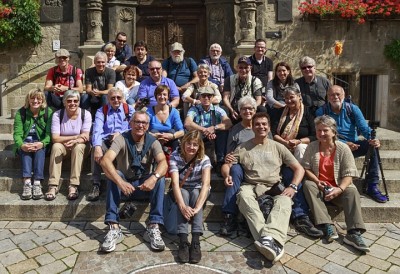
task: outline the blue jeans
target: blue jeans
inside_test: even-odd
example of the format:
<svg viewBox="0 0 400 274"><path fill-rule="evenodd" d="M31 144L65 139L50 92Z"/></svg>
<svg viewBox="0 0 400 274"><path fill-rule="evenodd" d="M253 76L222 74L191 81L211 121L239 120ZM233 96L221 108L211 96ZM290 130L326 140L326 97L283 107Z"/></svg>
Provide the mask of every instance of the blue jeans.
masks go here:
<svg viewBox="0 0 400 274"><path fill-rule="evenodd" d="M368 170L366 171L367 173L366 181L368 185L368 186L373 185L375 185L379 183L379 165L378 158L376 154L376 150L374 148L372 151L371 159ZM367 153L369 148L369 144L367 140L361 140L354 143L360 145L358 149L354 151L352 151L354 157L356 158L361 156L365 156Z"/></svg>
<svg viewBox="0 0 400 274"><path fill-rule="evenodd" d="M298 192L294 195L291 215L291 219L295 219L302 216L308 216L309 214L309 207L305 198L303 190L303 180L298 186ZM284 166L281 171L283 184L287 187L291 184L293 177L293 172L291 168L286 166Z"/></svg>
<svg viewBox="0 0 400 274"><path fill-rule="evenodd" d="M240 164L233 164L230 170L230 176L232 177L233 185L230 187L226 187L225 192L224 198L222 206L222 212L225 214L232 214L236 216L238 213L238 207L236 203L236 196L239 190L244 175L242 167Z"/></svg>
<svg viewBox="0 0 400 274"><path fill-rule="evenodd" d="M130 197L132 200L135 199L141 200L145 199L149 199L150 203L149 223L154 224L164 224L163 219L163 205L164 201L165 181L164 177L160 178L157 182L152 190L148 192L139 190L137 187L141 185L149 177L146 177L139 180L134 181L129 183L134 186L136 190L134 192ZM121 191L115 183L111 180L107 180L107 190L105 224L112 223L119 223L119 217L118 213L121 196ZM126 180L125 176L118 170L118 174L122 179Z"/></svg>
<svg viewBox="0 0 400 274"><path fill-rule="evenodd" d="M32 176L32 166L33 168L33 179L36 180L40 180L44 179L44 173L45 153L46 149L41 149L35 152L25 152L22 150L18 150L18 154L21 156L22 170L22 176L25 178L31 178Z"/></svg>

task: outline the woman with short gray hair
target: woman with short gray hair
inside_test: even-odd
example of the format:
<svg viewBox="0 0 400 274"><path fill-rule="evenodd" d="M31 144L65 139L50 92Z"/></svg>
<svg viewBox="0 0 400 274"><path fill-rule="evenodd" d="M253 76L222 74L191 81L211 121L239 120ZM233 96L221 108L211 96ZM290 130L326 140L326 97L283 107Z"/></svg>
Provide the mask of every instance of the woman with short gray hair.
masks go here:
<svg viewBox="0 0 400 274"><path fill-rule="evenodd" d="M45 199L49 201L54 200L59 190L59 184L61 176L62 164L65 157L71 157L71 171L67 199L74 200L79 197L78 188L80 184L80 177L86 144L89 140L89 134L92 122L92 118L90 112L79 107L80 96L78 91L69 90L64 94L63 101L65 108L59 110L54 113L52 118L51 133L53 145L52 146L50 159L48 191L45 195Z"/></svg>

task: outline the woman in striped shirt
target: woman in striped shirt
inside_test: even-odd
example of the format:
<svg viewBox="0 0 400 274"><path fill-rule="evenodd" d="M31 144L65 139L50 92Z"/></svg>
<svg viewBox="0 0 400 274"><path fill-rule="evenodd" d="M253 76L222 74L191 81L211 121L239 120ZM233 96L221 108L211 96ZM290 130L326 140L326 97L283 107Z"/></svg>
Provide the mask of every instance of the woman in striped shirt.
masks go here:
<svg viewBox="0 0 400 274"><path fill-rule="evenodd" d="M184 263L188 262L193 263L198 263L201 259L201 254L199 238L203 233L203 207L209 194L210 190L211 163L209 157L205 154L205 150L201 132L194 130L185 134L182 140L181 146L171 154L170 161L170 174L172 181L172 187L174 195L178 208L177 230L180 241L178 255L180 261ZM188 243L188 222L192 221L192 244Z"/></svg>

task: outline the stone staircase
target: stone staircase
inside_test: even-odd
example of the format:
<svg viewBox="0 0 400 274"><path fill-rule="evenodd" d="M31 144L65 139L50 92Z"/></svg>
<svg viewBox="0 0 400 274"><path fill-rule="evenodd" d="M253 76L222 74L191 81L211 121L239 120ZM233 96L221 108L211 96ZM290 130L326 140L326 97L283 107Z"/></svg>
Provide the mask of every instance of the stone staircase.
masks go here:
<svg viewBox="0 0 400 274"><path fill-rule="evenodd" d="M68 221L72 220L89 221L103 221L105 210L105 184L102 185L103 191L99 201L93 202L86 202L86 195L91 190L90 173L90 161L88 157L85 161L81 178L80 197L74 201L66 200L70 164L68 160L63 166L63 177L59 193L54 201L34 200L23 201L19 198L22 191L22 183L19 157L15 156L12 151L13 137L12 139L13 120L9 117L0 117L0 220L57 221ZM400 133L380 128L376 132L382 144L380 152L383 167L390 198L389 202L385 204L379 204L362 195L361 200L364 221L373 223L384 222L398 222L400 218ZM207 222L218 222L222 221L221 207L224 187L222 179L212 174L212 187L211 194L204 211L204 217ZM138 209L132 218L137 221L147 220L149 209L148 202L137 202ZM330 207L331 214L339 221L344 220L343 213L334 207ZM361 172L364 158L356 159L357 166ZM45 172L47 178L48 176L49 159L46 159ZM355 180L356 185L361 192L362 180ZM43 187L44 191L48 189L46 178ZM169 184L167 180L167 189Z"/></svg>

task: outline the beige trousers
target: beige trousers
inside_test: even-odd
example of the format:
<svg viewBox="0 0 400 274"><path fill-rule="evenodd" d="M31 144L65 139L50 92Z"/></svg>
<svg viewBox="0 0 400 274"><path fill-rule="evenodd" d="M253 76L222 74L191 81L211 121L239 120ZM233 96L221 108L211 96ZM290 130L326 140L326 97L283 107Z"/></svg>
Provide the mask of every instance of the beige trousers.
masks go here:
<svg viewBox="0 0 400 274"><path fill-rule="evenodd" d="M289 197L278 195L274 197L274 205L272 210L266 221L259 207L254 191L255 185L242 185L237 196L237 203L240 211L246 219L254 240L258 240L262 237L266 236L270 236L280 244L284 246L287 234L292 207L292 201Z"/></svg>
<svg viewBox="0 0 400 274"><path fill-rule="evenodd" d="M354 186L351 185L345 189L343 193L334 199L330 201L337 206L343 208L347 230L356 229L360 230L361 232L365 232L365 227L361 212L360 197L358 191ZM314 217L315 225L326 224L332 224L332 221L327 209L325 202L323 198L324 197L323 193L319 190L316 184L312 181L306 180L303 186L304 194L308 204Z"/></svg>
<svg viewBox="0 0 400 274"><path fill-rule="evenodd" d="M86 144L76 144L72 150L67 150L63 144L59 143L54 143L52 147L50 159L49 176L49 185L54 185L58 186L60 181L62 169L62 164L63 160L67 157L71 157L71 163L70 184L76 186L80 184L80 176L85 152Z"/></svg>

